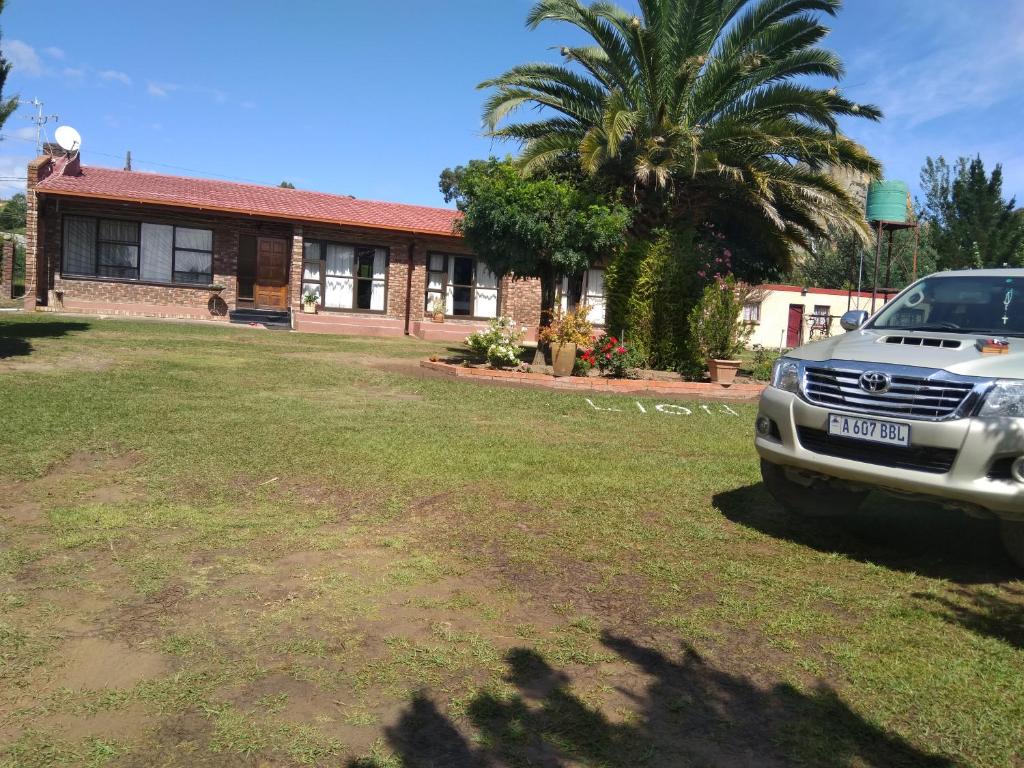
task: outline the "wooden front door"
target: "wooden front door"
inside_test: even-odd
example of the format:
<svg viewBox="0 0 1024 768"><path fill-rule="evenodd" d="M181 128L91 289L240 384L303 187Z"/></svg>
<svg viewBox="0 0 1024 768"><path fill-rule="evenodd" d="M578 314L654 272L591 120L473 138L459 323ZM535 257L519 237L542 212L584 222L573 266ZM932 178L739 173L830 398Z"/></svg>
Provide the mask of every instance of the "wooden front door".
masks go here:
<svg viewBox="0 0 1024 768"><path fill-rule="evenodd" d="M285 239L260 237L257 242L256 263L256 277L254 289L254 304L257 309L278 310L287 310L288 303L289 241Z"/></svg>
<svg viewBox="0 0 1024 768"><path fill-rule="evenodd" d="M802 345L803 333L804 305L791 304L789 307L787 329L786 346L790 348L794 348Z"/></svg>

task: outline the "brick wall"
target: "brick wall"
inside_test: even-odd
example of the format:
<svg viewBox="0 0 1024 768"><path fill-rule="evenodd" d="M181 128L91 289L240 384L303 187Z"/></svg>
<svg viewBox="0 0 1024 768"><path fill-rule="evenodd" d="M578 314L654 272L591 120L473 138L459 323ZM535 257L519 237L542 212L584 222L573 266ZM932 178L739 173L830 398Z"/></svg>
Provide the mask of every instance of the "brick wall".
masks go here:
<svg viewBox="0 0 1024 768"><path fill-rule="evenodd" d="M9 299L13 297L13 271L15 247L13 239L8 234L2 242L2 246L0 246L0 299Z"/></svg>
<svg viewBox="0 0 1024 768"><path fill-rule="evenodd" d="M301 313L303 243L313 239L386 248L389 252L385 313L322 311L324 319L334 318L336 329L358 328L360 323L382 324L400 333L405 331L407 310L410 330L424 322L427 255L431 252L473 255L459 237L413 235L402 232L303 224L132 203L122 203L35 194L34 185L51 171L50 159L43 157L29 165L26 271L26 307L34 308L37 296L55 309L88 312L223 320L227 310L235 308L240 237L245 235L287 238L291 244L289 304L294 316ZM220 293L207 287L63 276L61 268L63 216L77 215L206 228L213 230L213 283L226 286ZM538 281L504 278L500 285L500 312L513 316L517 323L534 329L539 321L540 294ZM447 324L466 327L467 331L482 324L478 321L448 320Z"/></svg>
<svg viewBox="0 0 1024 768"><path fill-rule="evenodd" d="M211 215L196 211L131 204L44 197L42 208L42 240L48 253L54 254L48 265L49 287L48 304L55 309L74 310L105 313L220 320L225 320L227 311L234 308L237 291L237 269L240 239L243 235L292 238L291 224L235 217ZM208 287L64 276L61 271L62 237L62 220L67 214L204 228L213 230L213 284L226 286L219 292Z"/></svg>

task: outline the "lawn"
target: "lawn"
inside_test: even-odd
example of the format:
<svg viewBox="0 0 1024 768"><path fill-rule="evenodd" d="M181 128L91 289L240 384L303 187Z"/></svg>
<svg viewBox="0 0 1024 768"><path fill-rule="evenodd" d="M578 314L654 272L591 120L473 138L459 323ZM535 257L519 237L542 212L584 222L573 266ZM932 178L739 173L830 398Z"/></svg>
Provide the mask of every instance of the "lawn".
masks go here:
<svg viewBox="0 0 1024 768"><path fill-rule="evenodd" d="M659 410L654 401L505 388L426 377L415 361L444 349L421 342L317 336L193 324L2 314L0 332L0 766L84 765L566 766L1021 766L1024 755L1024 582L1002 554L993 526L928 507L876 498L857 519L806 522L785 515L763 492L750 439L754 406L681 403Z"/></svg>

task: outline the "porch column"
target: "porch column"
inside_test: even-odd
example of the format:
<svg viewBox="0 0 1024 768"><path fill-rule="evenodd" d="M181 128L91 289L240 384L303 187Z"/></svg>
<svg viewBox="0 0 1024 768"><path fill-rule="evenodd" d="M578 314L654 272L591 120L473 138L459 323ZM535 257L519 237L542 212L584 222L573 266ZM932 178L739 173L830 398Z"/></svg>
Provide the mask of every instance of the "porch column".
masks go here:
<svg viewBox="0 0 1024 768"><path fill-rule="evenodd" d="M2 245L2 255L0 255L2 262L0 266L0 299L8 299L13 298L13 265L15 250L15 246L13 235L5 235Z"/></svg>
<svg viewBox="0 0 1024 768"><path fill-rule="evenodd" d="M293 228L292 248L290 270L290 291L291 325L294 330L296 326L296 317L302 310L302 266L304 249L303 226L296 224Z"/></svg>

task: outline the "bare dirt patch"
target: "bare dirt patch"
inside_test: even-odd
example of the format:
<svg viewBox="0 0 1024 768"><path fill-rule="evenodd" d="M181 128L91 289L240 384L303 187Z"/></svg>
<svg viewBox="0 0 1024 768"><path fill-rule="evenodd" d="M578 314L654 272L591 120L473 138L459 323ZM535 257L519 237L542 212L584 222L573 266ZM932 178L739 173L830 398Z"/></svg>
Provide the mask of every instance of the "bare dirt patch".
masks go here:
<svg viewBox="0 0 1024 768"><path fill-rule="evenodd" d="M169 670L167 658L160 654L134 649L123 641L98 638L81 638L68 641L61 646L57 656L62 659L63 670L55 680L54 687L76 690L127 689L144 680L160 677Z"/></svg>

